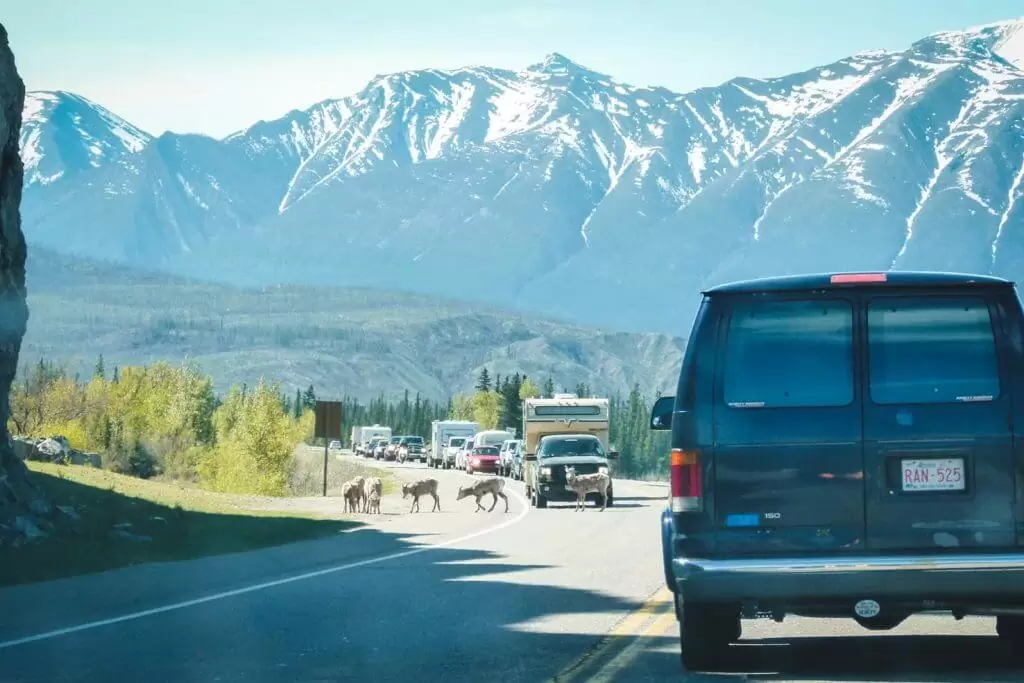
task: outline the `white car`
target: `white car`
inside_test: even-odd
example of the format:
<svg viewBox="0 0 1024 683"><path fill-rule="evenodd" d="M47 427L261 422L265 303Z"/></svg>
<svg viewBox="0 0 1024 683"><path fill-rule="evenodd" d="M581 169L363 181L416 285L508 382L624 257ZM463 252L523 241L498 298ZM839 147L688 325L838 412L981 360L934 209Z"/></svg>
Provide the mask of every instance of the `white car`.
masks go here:
<svg viewBox="0 0 1024 683"><path fill-rule="evenodd" d="M329 444L329 449L333 451L342 449L342 443L338 440L332 440Z"/></svg>
<svg viewBox="0 0 1024 683"><path fill-rule="evenodd" d="M449 438L448 444L443 449L443 468L449 469L455 466L457 461L457 454L468 438L464 436L454 436Z"/></svg>
<svg viewBox="0 0 1024 683"><path fill-rule="evenodd" d="M469 453L471 453L474 446L474 439L470 438L464 441L462 445L456 453L455 462L455 468L461 470L466 470L466 458Z"/></svg>

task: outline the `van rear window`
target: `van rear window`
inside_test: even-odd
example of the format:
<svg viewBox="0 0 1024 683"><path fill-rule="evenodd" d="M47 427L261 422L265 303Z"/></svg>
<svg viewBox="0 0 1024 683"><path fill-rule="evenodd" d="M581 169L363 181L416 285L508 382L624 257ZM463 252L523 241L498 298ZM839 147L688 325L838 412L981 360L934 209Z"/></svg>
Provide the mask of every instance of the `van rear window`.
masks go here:
<svg viewBox="0 0 1024 683"><path fill-rule="evenodd" d="M843 406L852 402L854 394L853 373L853 315L851 302L833 299L810 301L769 301L737 306L731 316L727 335L724 364L724 400L729 406L738 408Z"/></svg>
<svg viewBox="0 0 1024 683"><path fill-rule="evenodd" d="M993 326L986 300L976 297L877 297L868 306L870 386L871 400L879 404L941 403L991 401L999 395L1000 387Z"/></svg>

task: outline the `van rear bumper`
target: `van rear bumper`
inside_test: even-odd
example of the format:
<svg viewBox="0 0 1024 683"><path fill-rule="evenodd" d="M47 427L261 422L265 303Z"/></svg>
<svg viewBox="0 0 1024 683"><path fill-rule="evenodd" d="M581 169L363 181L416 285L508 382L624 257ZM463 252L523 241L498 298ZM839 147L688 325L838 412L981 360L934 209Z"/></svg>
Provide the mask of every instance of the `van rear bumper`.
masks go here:
<svg viewBox="0 0 1024 683"><path fill-rule="evenodd" d="M672 559L672 570L678 593L687 599L699 601L770 600L799 601L821 599L849 599L880 598L914 600L957 601L976 598L992 599L998 597L1000 602L1024 603L1024 553L1000 554L907 555L867 557L773 558L714 559L678 558Z"/></svg>

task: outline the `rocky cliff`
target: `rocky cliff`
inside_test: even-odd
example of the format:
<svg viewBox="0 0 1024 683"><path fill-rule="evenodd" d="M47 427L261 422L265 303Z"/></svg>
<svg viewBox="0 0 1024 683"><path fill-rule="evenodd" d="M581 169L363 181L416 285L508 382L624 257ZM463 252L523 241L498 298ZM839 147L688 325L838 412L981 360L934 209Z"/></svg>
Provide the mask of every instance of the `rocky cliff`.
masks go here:
<svg viewBox="0 0 1024 683"><path fill-rule="evenodd" d="M20 208L23 180L23 168L18 144L25 93L24 85L17 72L4 27L0 24L0 546L41 535L49 525L50 504L30 482L25 466L15 455L7 428L9 412L9 391L16 372L18 357L28 318L25 283L26 246L21 227Z"/></svg>

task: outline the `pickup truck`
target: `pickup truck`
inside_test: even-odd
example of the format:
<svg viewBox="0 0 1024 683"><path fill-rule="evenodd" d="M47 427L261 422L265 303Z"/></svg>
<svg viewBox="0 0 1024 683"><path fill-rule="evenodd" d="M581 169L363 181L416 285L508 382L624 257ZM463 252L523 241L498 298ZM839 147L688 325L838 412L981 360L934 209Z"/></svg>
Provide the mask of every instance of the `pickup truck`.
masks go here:
<svg viewBox="0 0 1024 683"><path fill-rule="evenodd" d="M536 454L527 454L524 459L533 463L526 486L526 493L535 508L546 508L549 501L566 502L576 502L576 494L566 482L566 469L572 466L579 475L602 472L611 476L609 459L618 458L618 451L605 452L600 439L590 434L555 434L541 437ZM614 499L613 483L607 491L607 507L612 507ZM590 494L596 505L603 505L599 494Z"/></svg>
<svg viewBox="0 0 1024 683"><path fill-rule="evenodd" d="M405 461L417 460L421 462L426 462L427 454L423 438L419 436L403 436L400 441L397 450L397 460L404 463Z"/></svg>

